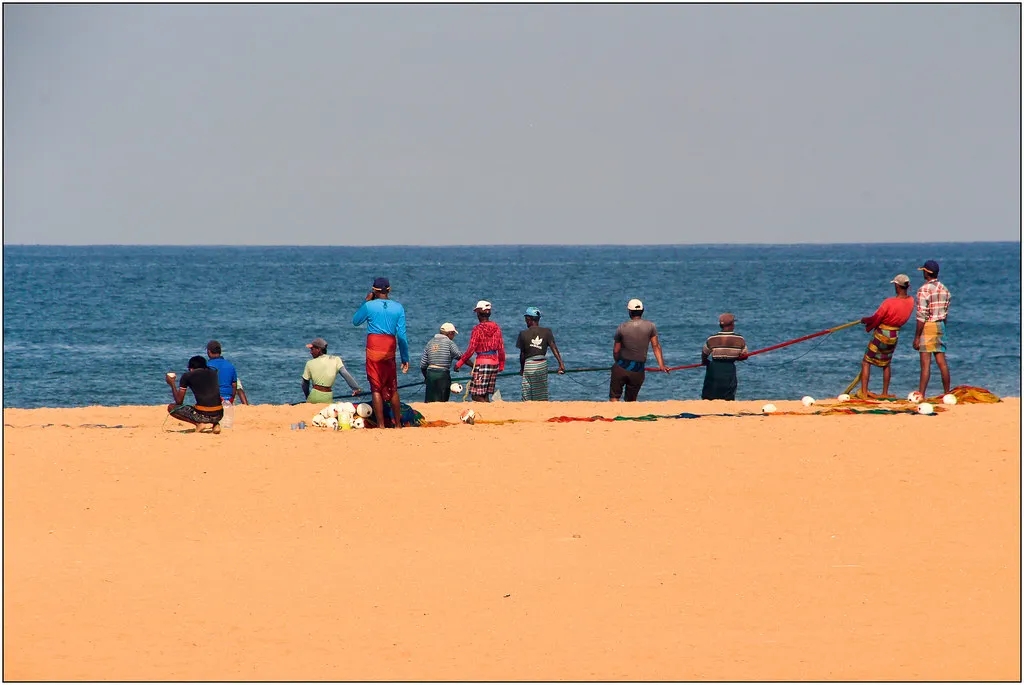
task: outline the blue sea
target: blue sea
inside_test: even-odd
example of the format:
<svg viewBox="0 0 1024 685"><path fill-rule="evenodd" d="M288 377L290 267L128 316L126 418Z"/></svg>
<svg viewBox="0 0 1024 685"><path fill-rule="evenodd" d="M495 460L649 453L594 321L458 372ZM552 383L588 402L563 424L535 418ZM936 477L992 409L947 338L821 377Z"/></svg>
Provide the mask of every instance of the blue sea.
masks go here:
<svg viewBox="0 0 1024 685"><path fill-rule="evenodd" d="M358 247L282 247L4 246L3 307L3 406L28 408L100 405L158 405L172 399L162 376L170 369L182 373L190 356L204 353L207 340L219 339L254 403L287 404L302 401L300 378L308 353L305 343L323 336L366 388L362 352L365 332L350 323L376 275L390 277L393 298L406 306L412 368L399 384L419 382L418 355L442 322L452 321L461 332L455 341L464 349L475 321L472 308L479 299L491 300L510 355L506 370L519 370L514 343L528 305L542 309L542 324L553 329L567 368L610 367L614 330L625 318L629 298L643 299L647 317L657 325L668 366L698 363L703 340L717 330L717 314L731 311L753 351L870 315L893 290L889 282L897 273L910 274L915 291L922 278L916 268L929 258L941 262L940 279L953 293L947 326L948 356L953 383L985 387L1001 396L1020 396L1021 286L1020 243L640 246ZM855 377L869 335L859 326L753 357L740 365L738 399L791 399L835 396ZM640 400L698 399L703 369L648 375ZM552 400L607 400L607 371L551 376ZM892 391L901 396L916 388L919 367L910 322L894 357ZM519 378L501 377L497 386L505 400L520 400ZM422 401L421 386L402 389L403 400ZM881 390L881 373L875 370L871 390ZM936 368L929 390L942 389Z"/></svg>

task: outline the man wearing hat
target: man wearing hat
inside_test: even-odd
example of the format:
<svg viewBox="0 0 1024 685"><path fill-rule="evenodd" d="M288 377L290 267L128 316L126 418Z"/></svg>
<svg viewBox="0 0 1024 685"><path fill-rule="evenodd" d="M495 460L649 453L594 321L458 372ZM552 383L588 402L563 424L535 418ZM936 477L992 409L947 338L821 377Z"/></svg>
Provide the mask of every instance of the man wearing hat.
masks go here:
<svg viewBox="0 0 1024 685"><path fill-rule="evenodd" d="M425 402L446 402L450 400L451 387L451 364L462 355L453 340L458 332L453 323L447 322L440 325L440 332L434 335L427 344L421 356L420 363L420 368L425 380Z"/></svg>
<svg viewBox="0 0 1024 685"><path fill-rule="evenodd" d="M360 389L356 381L344 365L342 360L339 356L327 354L327 342L322 338L318 337L305 346L309 349L312 359L306 362L302 377L302 391L308 403L330 403L334 402L333 393L333 385L339 372L352 390L353 396L359 393Z"/></svg>
<svg viewBox="0 0 1024 685"><path fill-rule="evenodd" d="M469 390L473 401L482 402L490 402L490 395L495 392L497 375L504 370L506 354L500 326L490 320L492 305L489 301L479 300L474 308L479 323L473 328L467 350L456 363L455 369L459 369L476 353Z"/></svg>
<svg viewBox="0 0 1024 685"><path fill-rule="evenodd" d="M936 363L940 371L945 395L950 392L950 374L945 356L946 348L944 338L945 326L950 298L950 292L938 279L940 265L935 260L929 260L917 270L922 271L925 281L918 291L916 301L917 324L913 346L920 354L920 374L919 391L922 397L927 397L926 391L930 378L931 355L934 355Z"/></svg>
<svg viewBox="0 0 1024 685"><path fill-rule="evenodd" d="M355 327L367 322L366 355L366 372L372 394L372 402L377 426L384 427L383 402L390 401L393 417L401 417L402 413L397 384L396 346L401 359L402 374L407 373L409 366L409 353L406 332L406 315L402 305L390 299L390 284L387 278L379 277L374 280L371 291L367 295L364 302L353 316L352 322ZM396 420L393 427L401 428L401 420Z"/></svg>
<svg viewBox="0 0 1024 685"><path fill-rule="evenodd" d="M745 340L741 335L735 333L735 316L730 313L724 313L719 316L719 332L707 338L702 348L701 362L706 368L701 397L705 400L735 400L738 383L735 363L745 358L748 352Z"/></svg>
<svg viewBox="0 0 1024 685"><path fill-rule="evenodd" d="M610 392L610 401L619 401L625 389L625 401L636 401L641 387L645 379L645 366L649 345L653 349L659 370L668 373L668 369L664 363L655 323L643 319L644 305L640 300L633 298L626 304L630 320L618 326L614 335L613 355L614 363L611 369Z"/></svg>
<svg viewBox="0 0 1024 685"><path fill-rule="evenodd" d="M539 326L541 314L539 308L530 306L526 308L524 317L527 328L521 331L515 345L520 351L520 369L522 377L522 401L548 401L548 362L545 351L550 347L558 363L558 373L563 374L565 369L551 329Z"/></svg>
<svg viewBox="0 0 1024 685"><path fill-rule="evenodd" d="M891 280L895 291L895 296L884 299L874 315L860 319L868 333L874 330L874 334L863 356L859 380L861 387L858 396L865 399L875 397L869 390L870 370L872 366L883 368L883 384L881 397L890 397L889 388L891 377L891 361L898 342L898 330L910 319L914 309L914 299L907 294L910 280L906 274L900 274Z"/></svg>

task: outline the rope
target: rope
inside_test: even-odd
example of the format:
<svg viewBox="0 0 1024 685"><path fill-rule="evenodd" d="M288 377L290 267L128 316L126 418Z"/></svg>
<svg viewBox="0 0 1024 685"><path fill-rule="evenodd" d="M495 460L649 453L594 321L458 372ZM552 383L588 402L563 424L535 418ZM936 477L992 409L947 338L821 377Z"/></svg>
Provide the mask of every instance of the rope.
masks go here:
<svg viewBox="0 0 1024 685"><path fill-rule="evenodd" d="M750 352L745 356L739 358L742 360L753 356L785 347L817 337L830 334L843 329L859 324L860 319L854 321L827 329L778 344ZM670 371L702 367L702 363L693 364L673 367L667 369ZM648 367L646 371L659 371L658 367Z"/></svg>
<svg viewBox="0 0 1024 685"><path fill-rule="evenodd" d="M789 364L802 358L809 354L815 350L828 340L831 334L829 334L818 341L815 345L811 347L805 352L791 359L777 364L763 365L758 365L758 368L777 368Z"/></svg>
<svg viewBox="0 0 1024 685"><path fill-rule="evenodd" d="M853 321L771 346L750 352L739 359L746 359L753 356L785 347L818 337L825 336L838 331L861 323L859 319ZM612 366L606 367L586 367L570 369L565 369L564 374L611 371ZM465 377L453 377L452 382L466 382L466 390L462 398L464 402L469 396L469 381L471 381L472 375ZM669 371L674 371L703 367L702 363L696 363L671 367L667 367ZM423 380L399 385L397 389L412 388L425 385L426 381ZM506 371L497 374L497 377L520 376L520 371ZM347 398L358 398L372 395L372 391L366 391L343 397ZM779 365L790 363L799 359L815 349L816 346L800 356ZM647 367L646 371L656 372L661 370L656 367ZM549 369L547 374L558 374L557 369ZM291 406L297 406L306 402L294 402ZM474 359L474 368L477 363Z"/></svg>

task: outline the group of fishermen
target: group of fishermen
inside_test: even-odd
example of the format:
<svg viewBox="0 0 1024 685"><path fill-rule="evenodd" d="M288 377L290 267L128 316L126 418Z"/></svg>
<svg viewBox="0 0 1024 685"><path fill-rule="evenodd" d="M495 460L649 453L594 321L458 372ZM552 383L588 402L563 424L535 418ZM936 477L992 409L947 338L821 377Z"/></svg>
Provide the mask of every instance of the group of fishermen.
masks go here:
<svg viewBox="0 0 1024 685"><path fill-rule="evenodd" d="M885 299L873 315L861 318L867 332L875 332L864 354L859 376L860 398L890 397L891 360L898 342L899 331L916 311L918 320L912 347L920 352L920 394L924 397L929 380L932 356L939 368L945 393L949 393L950 383L944 336L950 293L938 280L939 264L930 259L920 268L925 278L914 299L908 295L910 278L902 273L891 280L896 296ZM496 378L505 369L506 355L501 327L491 320L492 304L482 299L473 307L478 320L463 353L455 343L456 327L450 322L444 323L426 345L420 357L420 369L425 381L425 402L448 402L452 391L451 369L459 370L473 359L468 392L474 402L489 402L496 389ZM354 326L366 325L366 373L370 388L375 424L401 427L401 420L386 421L384 402L389 403L392 417L402 416L397 381L399 362L403 374L409 371L410 359L404 306L390 298L391 287L388 278L378 277L351 320ZM609 396L610 401L636 401L645 379L649 348L654 353L658 371L667 373L655 323L644 318L644 304L638 299L630 299L626 307L629 319L615 329ZM719 331L708 337L701 348L701 364L706 367L701 399L734 400L738 384L735 364L750 356L744 338L735 331L736 317L729 312L719 315ZM176 403L167 407L172 417L197 425L210 422L216 429L223 415L220 401L214 406L211 387L228 388L229 396L220 399L234 403L236 375L232 366L227 377L231 382L217 381L217 368L212 368L213 381L202 375L209 370L203 357L193 357L177 388L172 374L167 375ZM548 350L552 350L559 375L566 370L551 329L540 325L541 311L532 305L524 311L525 328L517 336L523 401L548 401ZM319 337L307 344L312 358L306 363L302 377L302 389L308 403L333 403L333 385L340 374L356 396L362 391L339 356L327 354L327 342ZM882 395L874 395L868 391L871 367L883 368ZM184 408L184 393L190 386L197 398L196 406ZM220 357L220 345L216 345L216 357Z"/></svg>

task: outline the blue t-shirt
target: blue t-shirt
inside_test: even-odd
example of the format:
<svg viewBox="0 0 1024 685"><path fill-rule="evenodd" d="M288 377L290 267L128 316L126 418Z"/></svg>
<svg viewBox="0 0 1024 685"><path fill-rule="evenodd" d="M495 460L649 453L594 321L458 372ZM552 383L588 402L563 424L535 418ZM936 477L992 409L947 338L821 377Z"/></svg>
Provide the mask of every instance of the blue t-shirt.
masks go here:
<svg viewBox="0 0 1024 685"><path fill-rule="evenodd" d="M237 382L237 375L235 367L228 361L222 357L211 358L207 362L207 366L217 370L221 398L226 400L232 398L232 384Z"/></svg>
<svg viewBox="0 0 1024 685"><path fill-rule="evenodd" d="M367 333L391 335L396 337L401 360L404 364L409 362L409 354L406 333L406 318L403 306L395 301L381 298L364 302L353 316L352 322L355 327L367 322Z"/></svg>

